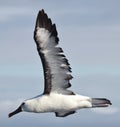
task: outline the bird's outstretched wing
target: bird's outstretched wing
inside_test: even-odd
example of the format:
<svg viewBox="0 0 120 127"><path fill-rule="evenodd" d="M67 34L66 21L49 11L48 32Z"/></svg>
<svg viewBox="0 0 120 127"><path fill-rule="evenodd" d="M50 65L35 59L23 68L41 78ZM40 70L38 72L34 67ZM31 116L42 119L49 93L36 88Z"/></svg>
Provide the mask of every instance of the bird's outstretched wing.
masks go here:
<svg viewBox="0 0 120 127"><path fill-rule="evenodd" d="M70 82L69 82L72 78L70 65L69 65L68 61L63 53L63 52L62 48L58 47L58 42L59 40L58 35L55 24L52 24L51 20L44 11L45 10L40 10L37 17L36 24L34 34L34 39L36 43L38 52L40 56L42 62L44 73L44 82L45 80L44 94L48 94L52 92L55 92L63 94L67 94L69 95L74 94L73 92L67 89L68 88L71 86Z"/></svg>

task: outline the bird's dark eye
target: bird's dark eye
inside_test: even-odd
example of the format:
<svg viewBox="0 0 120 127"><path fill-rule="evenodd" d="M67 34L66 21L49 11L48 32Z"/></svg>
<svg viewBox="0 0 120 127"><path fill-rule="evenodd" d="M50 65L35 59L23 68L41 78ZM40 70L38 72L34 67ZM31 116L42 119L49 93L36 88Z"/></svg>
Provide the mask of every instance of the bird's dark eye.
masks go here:
<svg viewBox="0 0 120 127"><path fill-rule="evenodd" d="M24 101L21 105L23 106L25 103Z"/></svg>

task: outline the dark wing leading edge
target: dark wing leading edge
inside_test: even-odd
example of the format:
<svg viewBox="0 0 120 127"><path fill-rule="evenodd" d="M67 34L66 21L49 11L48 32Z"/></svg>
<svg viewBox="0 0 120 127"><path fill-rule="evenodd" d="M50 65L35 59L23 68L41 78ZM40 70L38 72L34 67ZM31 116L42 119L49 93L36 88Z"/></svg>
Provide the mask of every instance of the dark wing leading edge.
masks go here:
<svg viewBox="0 0 120 127"><path fill-rule="evenodd" d="M52 24L51 20L44 11L45 10L40 10L37 17L36 24L34 34L34 39L36 43L38 52L40 56L42 62L44 73L44 82L45 80L44 94L48 94L52 92L55 92L63 94L69 94L67 95L75 94L71 91L66 89L71 86L71 85L69 81L72 79L72 75L70 74L71 70L70 66L68 62L68 61L63 53L63 52L62 48L58 47L58 42L59 40L58 35L55 24Z"/></svg>

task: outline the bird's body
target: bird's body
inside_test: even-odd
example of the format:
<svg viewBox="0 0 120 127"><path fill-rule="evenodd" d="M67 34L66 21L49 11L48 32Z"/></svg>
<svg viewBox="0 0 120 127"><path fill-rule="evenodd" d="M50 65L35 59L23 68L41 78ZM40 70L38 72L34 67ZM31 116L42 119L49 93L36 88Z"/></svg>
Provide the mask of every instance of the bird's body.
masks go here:
<svg viewBox="0 0 120 127"><path fill-rule="evenodd" d="M58 45L59 40L58 35L55 24L54 23L53 25L51 20L44 11L45 10L41 10L38 14L34 33L34 39L36 43L38 52L40 56L42 62L44 75L44 90L43 94L33 98L24 101L17 110L9 114L9 118L10 117L22 111L40 113L49 112L53 112L55 113L57 117L63 117L67 116L76 112L76 110L83 108L106 107L112 104L111 103L108 99L102 98L93 98L76 94L67 88L71 87L70 80L73 78L71 74L71 68L69 63L66 57L63 53L63 50Z"/></svg>
<svg viewBox="0 0 120 127"><path fill-rule="evenodd" d="M91 99L88 97L75 94L77 95L65 95L56 93L52 93L49 95L42 95L38 97L38 96L34 98L26 100L26 106L27 107L23 108L23 112L24 110L26 111L39 113L48 112L67 112L74 111L76 110L85 107L83 108L88 108L92 107ZM30 104L30 108L29 106Z"/></svg>

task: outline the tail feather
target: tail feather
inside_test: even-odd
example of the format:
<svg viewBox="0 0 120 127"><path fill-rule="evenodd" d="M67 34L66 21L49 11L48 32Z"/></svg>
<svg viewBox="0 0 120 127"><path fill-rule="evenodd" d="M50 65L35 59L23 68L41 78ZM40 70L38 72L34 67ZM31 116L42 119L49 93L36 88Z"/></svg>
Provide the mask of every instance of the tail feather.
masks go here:
<svg viewBox="0 0 120 127"><path fill-rule="evenodd" d="M92 106L93 108L98 107L108 107L108 106L113 104L110 102L111 101L105 98L92 98Z"/></svg>

